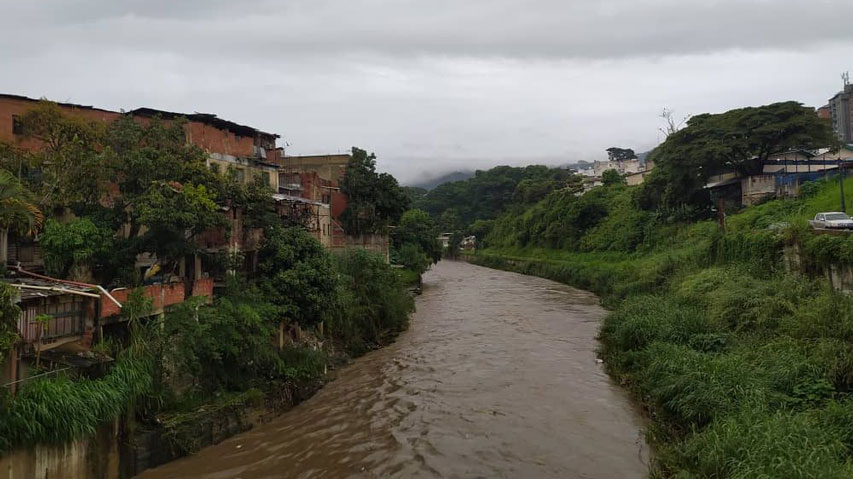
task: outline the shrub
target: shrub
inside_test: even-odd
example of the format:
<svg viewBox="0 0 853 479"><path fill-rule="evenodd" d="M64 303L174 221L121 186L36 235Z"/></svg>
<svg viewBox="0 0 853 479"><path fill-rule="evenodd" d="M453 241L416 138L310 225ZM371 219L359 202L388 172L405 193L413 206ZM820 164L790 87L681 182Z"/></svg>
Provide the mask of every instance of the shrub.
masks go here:
<svg viewBox="0 0 853 479"><path fill-rule="evenodd" d="M336 313L329 321L328 330L330 335L343 343L346 350L352 354L361 354L370 349L383 343L407 327L409 314L414 308L414 303L395 273L381 256L360 249L346 252L336 259L337 270L341 273L341 282L338 292L339 303L335 309Z"/></svg>

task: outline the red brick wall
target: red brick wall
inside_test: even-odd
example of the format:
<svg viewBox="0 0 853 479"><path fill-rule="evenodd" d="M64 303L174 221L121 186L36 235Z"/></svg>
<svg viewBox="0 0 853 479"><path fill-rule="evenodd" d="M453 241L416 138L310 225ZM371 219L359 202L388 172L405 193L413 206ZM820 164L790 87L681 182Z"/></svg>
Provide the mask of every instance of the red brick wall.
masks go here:
<svg viewBox="0 0 853 479"><path fill-rule="evenodd" d="M41 145L37 140L28 139L28 140L13 134L13 115L22 116L27 112L37 106L37 101L0 97L0 141L3 141L14 144L19 147L30 151L34 151L40 149ZM65 113L95 121L101 121L107 123L112 122L122 114L116 112L78 107L60 106Z"/></svg>
<svg viewBox="0 0 853 479"><path fill-rule="evenodd" d="M162 312L164 307L183 302L185 298L185 289L183 283L173 283L165 285L157 284L143 287L145 297L153 299L153 305L154 313ZM120 308L102 293L101 304L101 319L115 315L120 314ZM126 302L132 290L128 289L119 289L111 292L111 295L118 301L123 304Z"/></svg>
<svg viewBox="0 0 853 479"><path fill-rule="evenodd" d="M190 121L186 127L188 141L208 152L236 156L253 156L255 139L251 137L238 136L228 130L221 130L212 126L196 121ZM13 135L13 115L22 116L37 105L37 101L12 98L6 98L0 97L0 141L12 143L31 152L40 148L40 142L33 140L26 140L19 136ZM121 116L120 112L60 105L63 111L68 114L96 121L108 123L113 121ZM150 118L136 117L137 121L144 123L150 122ZM267 153L274 160L274 150Z"/></svg>
<svg viewBox="0 0 853 479"><path fill-rule="evenodd" d="M214 282L213 278L202 278L197 280L193 283L192 292L192 296L205 296L208 298L208 302L211 302L213 297L213 290Z"/></svg>

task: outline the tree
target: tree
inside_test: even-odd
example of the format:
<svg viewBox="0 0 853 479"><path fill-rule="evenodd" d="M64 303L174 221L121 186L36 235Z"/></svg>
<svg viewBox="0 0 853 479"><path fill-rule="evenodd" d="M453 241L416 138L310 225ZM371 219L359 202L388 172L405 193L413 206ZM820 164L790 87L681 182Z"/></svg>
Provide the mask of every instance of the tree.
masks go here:
<svg viewBox="0 0 853 479"><path fill-rule="evenodd" d="M442 232L453 232L463 228L462 222L457 210L454 208L449 208L442 213L438 221L438 229Z"/></svg>
<svg viewBox="0 0 853 479"><path fill-rule="evenodd" d="M478 170L473 177L460 181L445 183L438 186L416 203L419 209L423 209L435 218L439 218L444 211L451 208L455 209L459 216L463 225L468 225L479 219L487 220L496 218L514 201L533 201L547 191L552 191L567 187L573 188L580 183L580 179L569 170L561 168L551 168L541 165L533 165L524 167L499 166L486 171ZM524 187L519 185L526 180Z"/></svg>
<svg viewBox="0 0 853 479"><path fill-rule="evenodd" d="M25 234L32 234L42 225L43 215L32 199L32 195L20 182L16 177L6 170L0 170L0 264L5 265L8 259L8 233L11 228Z"/></svg>
<svg viewBox="0 0 853 479"><path fill-rule="evenodd" d="M260 274L258 284L267 301L277 306L279 316L298 321L304 325L312 325L320 323L332 313L337 303L335 292L338 286L338 281L331 256L319 242L301 227L284 228L276 227L266 231L264 243L259 253L258 269Z"/></svg>
<svg viewBox="0 0 853 479"><path fill-rule="evenodd" d="M197 147L187 143L182 119L166 123L156 118L145 124L140 124L127 115L112 123L106 131L104 148L99 160L112 186L101 191L98 200L88 202L78 209L78 213L94 215L111 226L112 230L125 232L116 247L133 255L146 252L155 254L166 270L174 269L182 256L196 252L195 236L208 229L227 226L227 220L219 210L219 194L225 190L224 177L210 170L205 163L206 154Z"/></svg>
<svg viewBox="0 0 853 479"><path fill-rule="evenodd" d="M345 175L341 183L341 190L347 197L347 206L340 219L347 234L356 235L377 233L397 221L409 205L409 199L392 175L385 173L376 173L375 154L369 153L353 146L351 159L347 165Z"/></svg>
<svg viewBox="0 0 853 479"><path fill-rule="evenodd" d="M95 224L90 218L85 217L70 220L64 223L50 218L46 223L44 231L41 235L40 244L43 250L46 270L52 275L63 278L69 278L81 281L91 281L90 275L93 270L101 270L112 267L111 260L115 257L114 250L114 232L109 229Z"/></svg>
<svg viewBox="0 0 853 479"><path fill-rule="evenodd" d="M604 186L608 186L620 184L625 184L626 180L617 170L613 169L607 169L602 174L602 183Z"/></svg>
<svg viewBox="0 0 853 479"><path fill-rule="evenodd" d="M52 102L42 100L32 109L21 116L20 120L25 138L38 140L42 146L35 152L19 156L17 167L16 173L20 179L28 182L31 189L36 192L39 198L38 202L42 207L67 206L83 199L96 202L103 185L105 171L99 163L97 151L105 130L104 126L100 123L77 116L64 114L58 105Z"/></svg>
<svg viewBox="0 0 853 479"><path fill-rule="evenodd" d="M689 120L686 127L673 133L649 155L656 167L644 184L642 196L646 207L673 207L682 204L705 205L708 195L702 190L710 176L727 171L733 171L745 176L760 174L766 161L773 154L794 149L813 149L837 146L838 142L827 121L817 117L814 110L796 102L782 102L759 107L742 108L719 114L705 114L694 116Z"/></svg>
<svg viewBox="0 0 853 479"><path fill-rule="evenodd" d="M439 232L434 221L425 211L416 209L405 212L400 220L400 224L392 231L392 246L399 251L404 245L409 244L417 245L423 253L435 263L441 259L442 247L438 239Z"/></svg>
<svg viewBox="0 0 853 479"><path fill-rule="evenodd" d="M626 161L638 158L637 157L633 149L625 149L617 147L612 147L607 149L608 157L609 161Z"/></svg>
<svg viewBox="0 0 853 479"><path fill-rule="evenodd" d="M468 227L468 234L475 236L477 248L483 248L487 247L487 241L486 239L494 226L495 220L477 220Z"/></svg>
<svg viewBox="0 0 853 479"><path fill-rule="evenodd" d="M688 121L691 115L688 115L679 120L674 117L674 111L665 107L659 116L665 121L665 126L659 129L664 135L665 139L679 130L680 130L684 123Z"/></svg>
<svg viewBox="0 0 853 479"><path fill-rule="evenodd" d="M427 271L433 262L431 258L424 252L420 245L413 243L406 243L393 250L394 263L401 265L408 270L418 274L422 274Z"/></svg>

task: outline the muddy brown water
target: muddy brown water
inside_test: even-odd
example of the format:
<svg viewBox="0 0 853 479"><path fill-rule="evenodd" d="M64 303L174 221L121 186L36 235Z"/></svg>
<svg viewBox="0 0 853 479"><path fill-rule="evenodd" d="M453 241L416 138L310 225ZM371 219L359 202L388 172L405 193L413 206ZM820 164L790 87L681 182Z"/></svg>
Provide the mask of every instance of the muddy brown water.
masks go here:
<svg viewBox="0 0 853 479"><path fill-rule="evenodd" d="M641 434L642 421L623 391L610 380L595 359L596 335L604 312L594 295L546 280L445 260L428 272L410 329L389 347L369 354L339 372L339 376L313 397L272 422L183 459L142 473L140 479L309 478L646 478L648 451Z"/></svg>

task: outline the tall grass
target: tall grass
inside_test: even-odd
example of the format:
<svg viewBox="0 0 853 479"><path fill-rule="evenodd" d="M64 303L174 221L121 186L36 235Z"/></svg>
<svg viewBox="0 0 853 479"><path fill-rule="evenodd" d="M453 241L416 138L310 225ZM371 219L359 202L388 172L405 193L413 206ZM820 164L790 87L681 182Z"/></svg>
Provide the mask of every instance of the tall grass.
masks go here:
<svg viewBox="0 0 853 479"><path fill-rule="evenodd" d="M838 182L816 183L809 195L801 199L771 201L729 217L725 233L712 222L686 224L646 223L642 241L619 247L605 237L615 228L607 219L578 239L575 246L556 250L498 242L504 247L478 252L473 261L480 264L549 278L599 293L604 305L613 309L602 324L600 352L610 373L626 384L650 413L649 437L658 450L651 476L658 478L834 478L853 476L853 297L833 291L819 272L828 264L853 263L853 237L814 235L805 223L818 211L837 210ZM781 250L792 244L800 250L804 267L800 273L784 271ZM633 219L623 201L609 208L615 220ZM636 237L636 222L627 221L618 241ZM785 221L790 225L786 231L768 227ZM853 191L853 179L847 179L847 191Z"/></svg>
<svg viewBox="0 0 853 479"><path fill-rule="evenodd" d="M30 446L40 443L62 443L93 435L101 424L114 419L127 410L134 400L148 393L152 387L151 365L149 361L128 354L120 358L110 372L102 379L74 381L67 377L36 380L25 383L18 395L12 400L7 399L0 409L0 453L17 446Z"/></svg>

